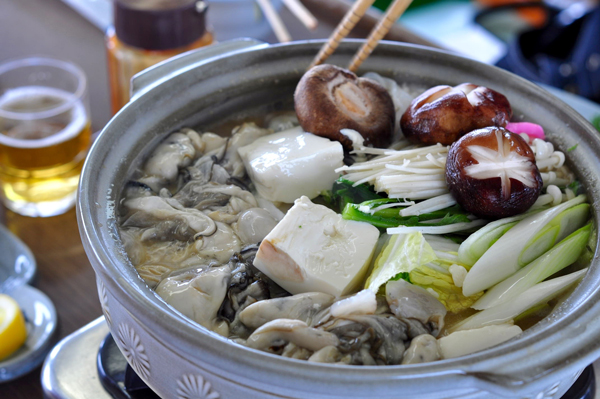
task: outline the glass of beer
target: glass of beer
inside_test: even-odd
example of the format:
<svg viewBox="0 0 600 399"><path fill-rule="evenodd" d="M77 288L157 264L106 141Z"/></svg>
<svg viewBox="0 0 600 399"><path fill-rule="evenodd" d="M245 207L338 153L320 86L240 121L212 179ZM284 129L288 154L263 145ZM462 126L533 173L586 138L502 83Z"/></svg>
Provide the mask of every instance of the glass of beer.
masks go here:
<svg viewBox="0 0 600 399"><path fill-rule="evenodd" d="M86 77L80 68L68 62L44 58L27 58L0 64L0 191L4 205L13 211L26 216L43 217L64 213L74 205L80 173L91 141L91 127L89 115Z"/></svg>

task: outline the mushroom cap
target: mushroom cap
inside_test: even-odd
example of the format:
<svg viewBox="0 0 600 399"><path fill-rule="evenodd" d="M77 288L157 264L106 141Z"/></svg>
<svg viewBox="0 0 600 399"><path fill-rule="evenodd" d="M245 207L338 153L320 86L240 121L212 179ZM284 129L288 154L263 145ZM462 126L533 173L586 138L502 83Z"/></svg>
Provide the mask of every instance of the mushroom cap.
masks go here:
<svg viewBox="0 0 600 399"><path fill-rule="evenodd" d="M447 86L436 86L426 91L412 101L411 105L402 116L400 125L405 136L411 141L429 145L440 143L444 145L450 145L468 132L489 126L506 126L512 116L512 110L507 98L503 95L489 88L468 83L464 83L455 87Z"/></svg>
<svg viewBox="0 0 600 399"><path fill-rule="evenodd" d="M386 147L390 145L393 137L395 122L395 113L393 101L386 89L374 81L366 78L358 78L353 72L331 65L325 64L311 68L301 79L296 88L294 96L296 113L303 129L316 135L339 141L348 150L352 150L352 140L340 132L341 129L352 129L357 131L363 136L365 145L371 145L377 147Z"/></svg>
<svg viewBox="0 0 600 399"><path fill-rule="evenodd" d="M495 127L489 127L468 133L451 146L446 163L446 182L450 191L460 205L466 210L481 218L494 219L512 216L524 212L532 206L538 198L543 186L541 175L536 164L534 153L522 137L503 128Z"/></svg>

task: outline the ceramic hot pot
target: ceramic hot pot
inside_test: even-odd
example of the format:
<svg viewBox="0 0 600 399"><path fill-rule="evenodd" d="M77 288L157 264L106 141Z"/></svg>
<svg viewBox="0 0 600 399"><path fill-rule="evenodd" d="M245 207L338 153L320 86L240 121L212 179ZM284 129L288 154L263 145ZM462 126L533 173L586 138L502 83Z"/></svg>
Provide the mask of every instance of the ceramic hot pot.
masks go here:
<svg viewBox="0 0 600 399"><path fill-rule="evenodd" d="M229 120L284 109L292 109L292 95L298 81L321 46L321 41L299 42L282 45L266 45L249 39L219 44L184 55L159 65L138 76L133 83L133 100L111 120L93 146L83 170L78 201L78 220L85 249L97 275L99 298L109 327L119 347L137 374L163 398L249 398L500 398L559 398L574 381L583 368L600 356L600 268L596 257L584 279L569 298L549 316L516 338L500 345L465 357L418 365L377 367L316 364L277 356L240 346L199 326L172 309L144 284L127 258L119 239L115 215L123 187L131 173L166 135L186 125L205 130ZM574 110L538 86L500 69L440 51L405 44L382 42L361 68L359 74L369 71L422 87L469 82L490 87L505 94L512 104L515 120L525 120L543 125L550 140L563 151L578 143L576 151L565 153L569 163L587 189L597 226L600 202L597 178L600 174L600 137L591 125ZM328 62L345 66L359 47L360 41L343 42Z"/></svg>

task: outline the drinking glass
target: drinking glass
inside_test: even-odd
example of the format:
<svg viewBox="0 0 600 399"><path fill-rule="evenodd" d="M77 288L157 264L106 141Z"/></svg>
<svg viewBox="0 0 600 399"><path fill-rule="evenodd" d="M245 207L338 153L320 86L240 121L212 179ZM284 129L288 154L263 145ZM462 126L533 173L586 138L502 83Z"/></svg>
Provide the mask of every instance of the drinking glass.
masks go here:
<svg viewBox="0 0 600 399"><path fill-rule="evenodd" d="M26 58L7 62L0 65L0 194L6 207L22 215L45 217L64 213L74 205L80 173L91 141L91 128L87 92L86 76L78 66L64 61L46 58Z"/></svg>

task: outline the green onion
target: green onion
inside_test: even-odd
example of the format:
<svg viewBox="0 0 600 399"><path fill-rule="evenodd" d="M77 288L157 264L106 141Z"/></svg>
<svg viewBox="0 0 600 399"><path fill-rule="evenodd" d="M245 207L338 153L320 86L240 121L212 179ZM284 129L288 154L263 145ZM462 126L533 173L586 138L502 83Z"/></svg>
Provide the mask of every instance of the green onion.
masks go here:
<svg viewBox="0 0 600 399"><path fill-rule="evenodd" d="M489 290L472 307L476 309L486 309L500 304L505 302L566 267L576 261L587 244L592 228L591 223L576 231L560 242L551 249L522 269Z"/></svg>
<svg viewBox="0 0 600 399"><path fill-rule="evenodd" d="M525 213L511 217L500 219L488 224L469 236L461 245L458 252L459 259L461 263L471 266L475 264L480 257L502 236L513 227L521 220L530 215L530 213Z"/></svg>
<svg viewBox="0 0 600 399"><path fill-rule="evenodd" d="M582 270L537 284L524 292L499 305L491 307L481 311L459 323L451 328L452 331L475 329L489 325L503 324L509 322L529 309L533 308L550 300L563 292L576 282L581 279L588 269L587 268Z"/></svg>
<svg viewBox="0 0 600 399"><path fill-rule="evenodd" d="M580 207L570 212L566 212L586 201L586 195L581 195L573 199L551 208L528 216L520 221L506 233L499 238L479 259L470 270L465 279L463 287L463 294L469 296L489 288L505 279L533 260L541 255L562 239L583 225L588 219L589 206Z"/></svg>

